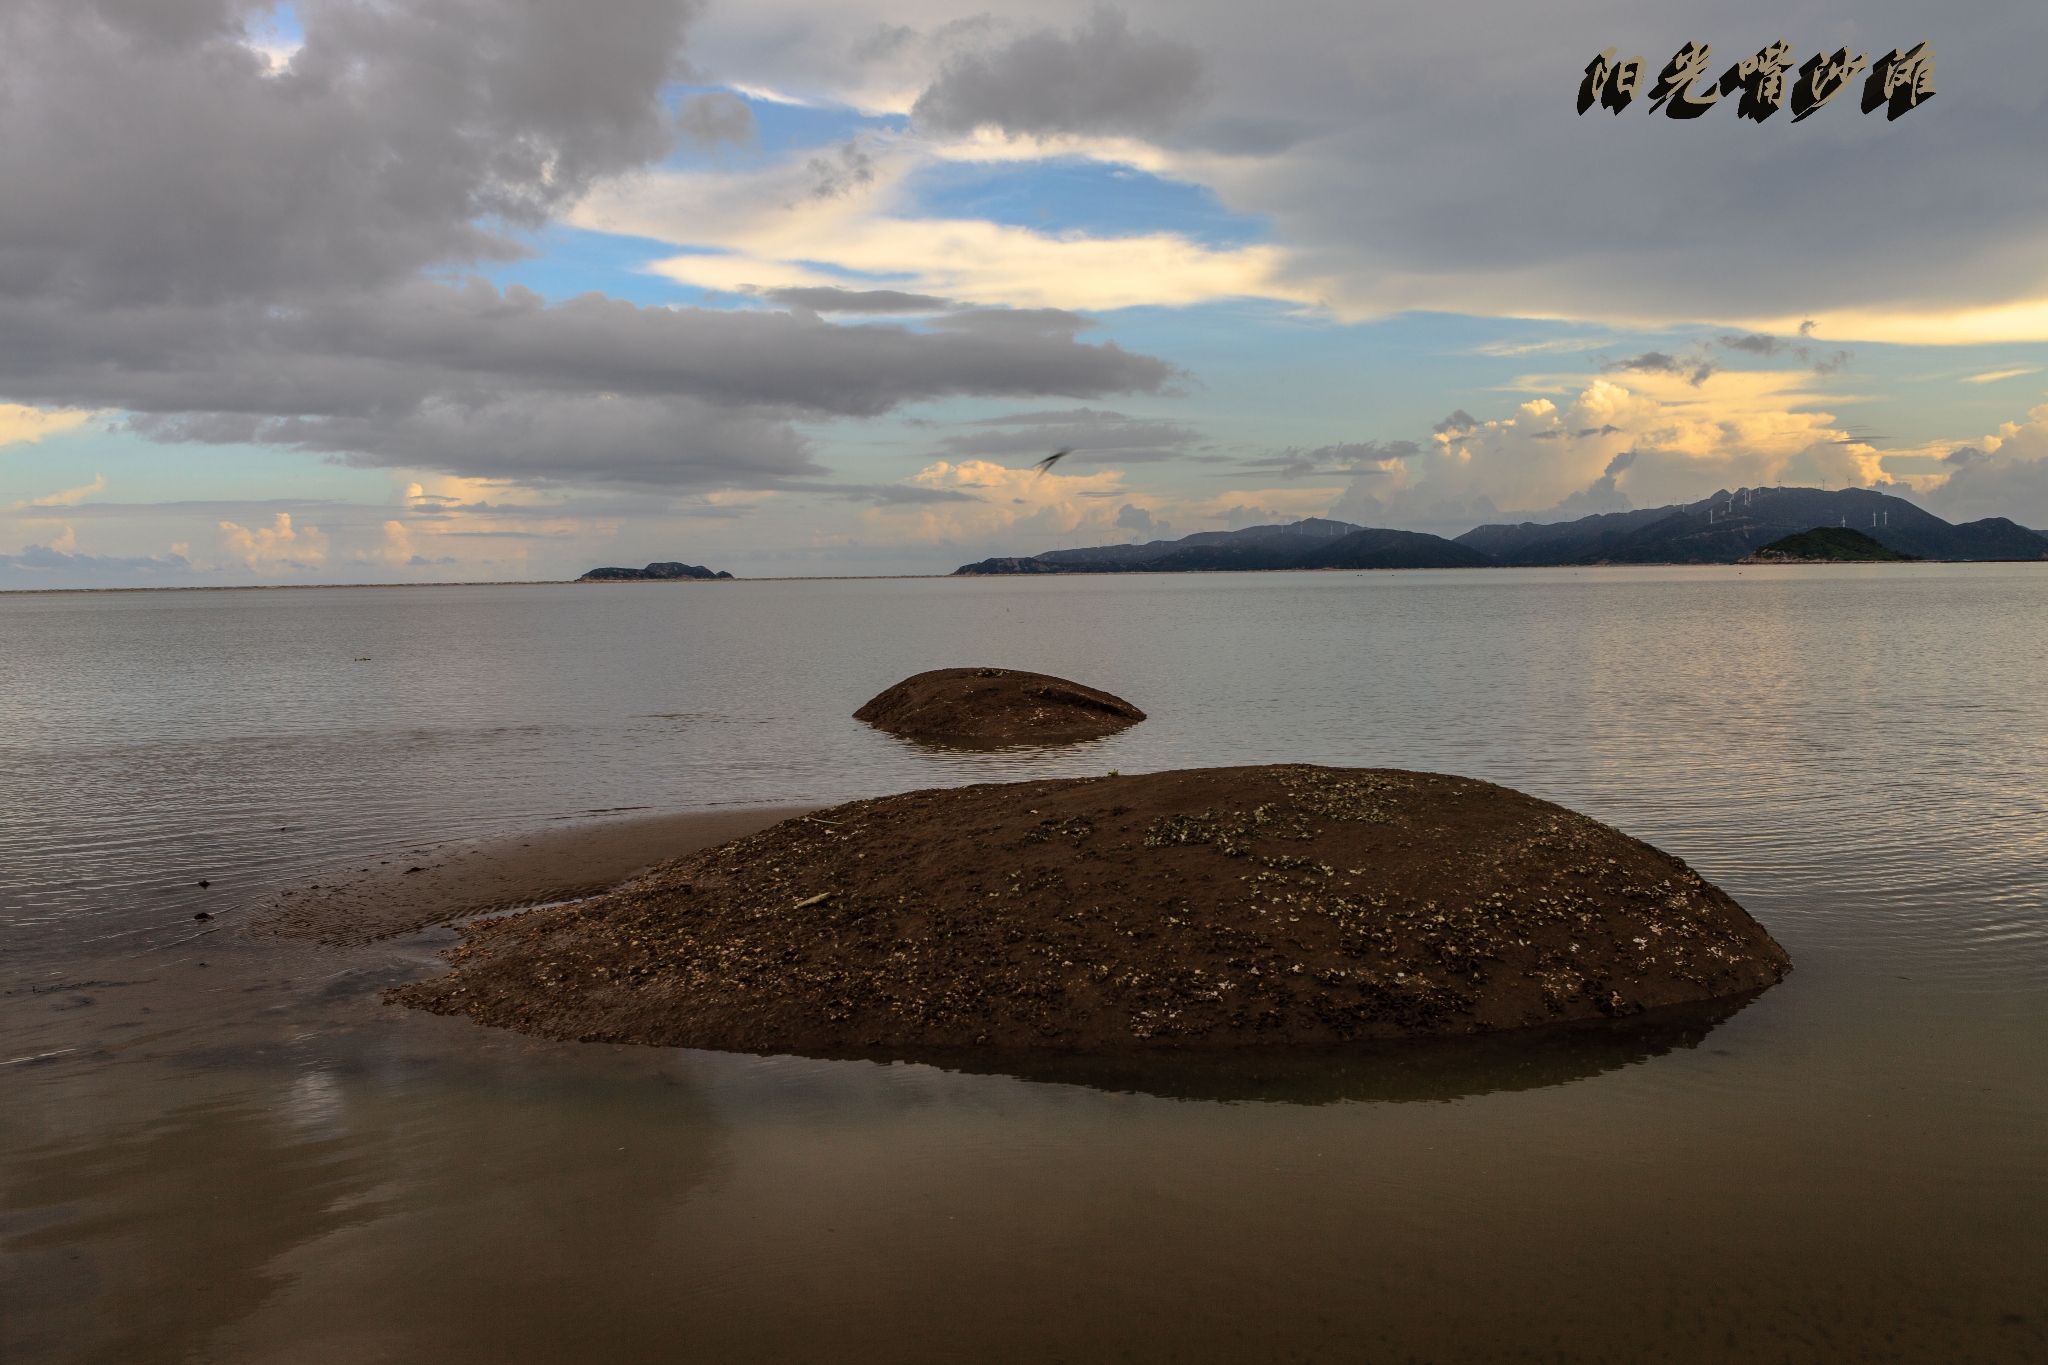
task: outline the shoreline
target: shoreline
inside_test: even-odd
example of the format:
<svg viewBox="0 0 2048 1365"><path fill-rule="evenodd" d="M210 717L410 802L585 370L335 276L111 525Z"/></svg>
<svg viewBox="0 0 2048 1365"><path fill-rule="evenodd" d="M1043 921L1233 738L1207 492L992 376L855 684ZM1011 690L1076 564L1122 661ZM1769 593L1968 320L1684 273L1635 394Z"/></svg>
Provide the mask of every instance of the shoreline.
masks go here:
<svg viewBox="0 0 2048 1365"><path fill-rule="evenodd" d="M1794 561L1708 562L1657 561L1551 565L1478 565L1407 568L1321 568L1152 570L1140 569L1070 573L961 575L956 572L921 574L865 575L801 575L720 580L658 580L660 584L844 582L863 582L960 579L977 582L1063 578L1103 578L1128 576L1183 577L1223 574L1386 574L1432 572L1525 572L1597 569L1737 569L1766 567ZM458 580L330 583L146 585L100 587L0 588L0 596L142 593L330 590L334 589L550 586L632 587L656 580L628 580L583 584L581 580ZM2032 559L1945 560L1921 558L1918 564L1945 566L2036 564L2048 561ZM1852 565L1895 561L1796 561L1799 565L1812 563Z"/></svg>
<svg viewBox="0 0 2048 1365"><path fill-rule="evenodd" d="M820 807L802 805L701 810L582 822L489 838L392 847L390 858L365 867L359 858L278 888L237 914L241 937L309 940L328 946L362 946L475 916L573 901L607 893L652 867L756 832Z"/></svg>

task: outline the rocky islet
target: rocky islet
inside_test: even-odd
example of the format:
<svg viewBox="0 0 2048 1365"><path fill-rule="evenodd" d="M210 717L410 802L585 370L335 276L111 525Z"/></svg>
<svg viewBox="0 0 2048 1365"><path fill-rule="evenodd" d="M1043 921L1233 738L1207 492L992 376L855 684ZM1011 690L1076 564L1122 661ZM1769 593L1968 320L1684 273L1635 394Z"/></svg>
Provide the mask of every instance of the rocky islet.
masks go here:
<svg viewBox="0 0 2048 1365"><path fill-rule="evenodd" d="M395 1002L548 1037L816 1056L898 1055L937 1048L1093 1052L1333 1045L1368 1039L1472 1034L1570 1020L1609 1019L1742 996L1778 982L1792 965L1781 947L1731 898L1675 858L1587 817L1512 790L1460 777L1406 771L1279 765L988 785L906 793L824 810L668 863L602 896L470 925L446 975L396 989Z"/></svg>
<svg viewBox="0 0 2048 1365"><path fill-rule="evenodd" d="M979 667L932 670L911 676L882 691L853 713L854 718L901 737L932 742L981 746L1068 742L1105 736L1147 719L1144 711L1115 694L1060 678L1022 670Z"/></svg>

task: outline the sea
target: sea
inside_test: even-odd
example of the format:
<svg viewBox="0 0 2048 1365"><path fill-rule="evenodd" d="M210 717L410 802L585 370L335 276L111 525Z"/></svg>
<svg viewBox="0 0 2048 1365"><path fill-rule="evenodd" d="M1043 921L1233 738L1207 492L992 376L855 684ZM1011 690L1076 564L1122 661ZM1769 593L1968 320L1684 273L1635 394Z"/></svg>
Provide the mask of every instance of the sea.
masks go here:
<svg viewBox="0 0 2048 1365"><path fill-rule="evenodd" d="M2048 565L1907 564L0 593L0 1360L30 1362L902 1361L1949 1362L2048 1360ZM679 812L817 805L922 787L1273 761L1395 767L1486 778L1580 810L1681 857L1756 915L1796 964L1782 985L1707 1018L1280 1057L1024 1070L552 1043L380 1004L383 987L436 970L449 930L345 949L262 939L245 930L277 890L413 847ZM913 672L969 664L1040 670L1119 693L1151 718L1110 739L1053 748L946 751L896 740L850 719L862 701Z"/></svg>

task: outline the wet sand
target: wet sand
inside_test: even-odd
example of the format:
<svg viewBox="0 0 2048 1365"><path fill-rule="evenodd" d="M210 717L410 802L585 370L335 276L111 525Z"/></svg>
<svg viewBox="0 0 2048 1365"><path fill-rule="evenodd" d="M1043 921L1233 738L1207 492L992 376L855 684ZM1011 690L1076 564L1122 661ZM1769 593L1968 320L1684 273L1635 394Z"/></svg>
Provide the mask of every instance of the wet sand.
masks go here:
<svg viewBox="0 0 2048 1365"><path fill-rule="evenodd" d="M505 837L397 845L376 858L333 864L298 881L157 929L150 947L116 936L95 953L79 953L29 971L19 966L0 984L0 1035L7 1039L0 1077L28 1075L45 1066L121 1063L189 1051L262 1054L277 1048L279 1019L318 1020L321 1030L334 1025L331 1010L441 969L437 954L459 941L451 925L484 914L600 893L656 863L763 829L805 807L758 807L596 820L568 818Z"/></svg>
<svg viewBox="0 0 2048 1365"><path fill-rule="evenodd" d="M362 945L486 913L573 900L600 894L656 865L752 833L813 808L775 807L703 811L591 821L566 821L501 839L427 843L395 849L376 860L344 863L272 892L245 909L246 931L252 935L308 940L330 946Z"/></svg>

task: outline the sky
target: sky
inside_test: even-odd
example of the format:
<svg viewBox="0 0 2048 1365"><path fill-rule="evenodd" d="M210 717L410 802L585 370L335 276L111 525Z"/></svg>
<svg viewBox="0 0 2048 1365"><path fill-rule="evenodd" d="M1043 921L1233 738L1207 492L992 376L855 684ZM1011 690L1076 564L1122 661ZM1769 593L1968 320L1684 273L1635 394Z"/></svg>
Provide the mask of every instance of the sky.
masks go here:
<svg viewBox="0 0 2048 1365"><path fill-rule="evenodd" d="M567 579L596 566L679 560L748 576L943 573L971 560L1320 516L1453 535L1491 521L1552 521L1772 484L1881 487L1956 522L1997 516L2048 529L2048 7L2031 0L1575 2L1003 4L852 0L8 0L0 6L0 587L7 588ZM1577 109L1589 61L1646 58L1629 107ZM1783 108L1743 118L1740 63L1782 42ZM1866 61L1805 119L1790 98L1810 57ZM1667 102L1652 87L1690 43L1704 77ZM1920 77L1866 113L1870 79L1906 69L1919 43Z"/></svg>

